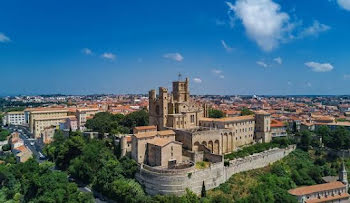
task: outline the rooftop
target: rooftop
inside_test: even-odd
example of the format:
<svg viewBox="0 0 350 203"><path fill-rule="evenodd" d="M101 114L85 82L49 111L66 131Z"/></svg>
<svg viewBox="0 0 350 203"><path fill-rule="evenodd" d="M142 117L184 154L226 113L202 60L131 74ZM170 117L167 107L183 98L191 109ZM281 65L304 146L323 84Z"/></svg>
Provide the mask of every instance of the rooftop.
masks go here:
<svg viewBox="0 0 350 203"><path fill-rule="evenodd" d="M7 112L7 114L24 114L24 111L13 111L11 112Z"/></svg>
<svg viewBox="0 0 350 203"><path fill-rule="evenodd" d="M24 110L26 111L30 111L32 113L50 112L67 112L70 110L66 108L52 108L40 107L38 108L28 108Z"/></svg>
<svg viewBox="0 0 350 203"><path fill-rule="evenodd" d="M322 191L326 191L335 189L347 187L341 182L337 181L336 182L332 182L328 183L320 184L309 186L304 186L289 190L288 192L293 195L298 196L309 194Z"/></svg>
<svg viewBox="0 0 350 203"><path fill-rule="evenodd" d="M169 142L173 142L167 139L161 138L156 138L147 143L163 147L164 146L168 144Z"/></svg>
<svg viewBox="0 0 350 203"><path fill-rule="evenodd" d="M157 129L157 126L153 125L151 126L139 126L134 128L139 131L146 130Z"/></svg>
<svg viewBox="0 0 350 203"><path fill-rule="evenodd" d="M274 127L283 127L286 125L282 122L277 120L271 120L271 125L269 125L273 128Z"/></svg>
<svg viewBox="0 0 350 203"><path fill-rule="evenodd" d="M134 134L134 136L138 138L142 138L153 137L159 135L163 136L166 135L175 135L175 132L172 130L165 130L161 131L155 131L143 132Z"/></svg>
<svg viewBox="0 0 350 203"><path fill-rule="evenodd" d="M254 115L248 115L246 116L229 117L219 118L201 118L200 121L219 122L236 122L246 120L252 120L254 119Z"/></svg>
<svg viewBox="0 0 350 203"><path fill-rule="evenodd" d="M313 199L307 200L304 202L309 203L314 203L329 202L333 200L338 200L342 199L349 198L350 196L348 193L343 193L339 195L337 195L337 194L333 196L331 195L327 196L329 197L325 197L318 199Z"/></svg>

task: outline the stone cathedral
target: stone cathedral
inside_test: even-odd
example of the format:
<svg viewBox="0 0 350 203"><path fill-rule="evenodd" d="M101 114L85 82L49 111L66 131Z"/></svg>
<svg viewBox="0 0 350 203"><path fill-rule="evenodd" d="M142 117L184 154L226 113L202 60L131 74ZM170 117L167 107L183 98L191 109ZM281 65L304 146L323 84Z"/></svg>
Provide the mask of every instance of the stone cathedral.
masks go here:
<svg viewBox="0 0 350 203"><path fill-rule="evenodd" d="M162 130L166 128L185 129L193 128L200 125L199 124L200 119L207 116L207 110L206 105L201 105L196 103L190 98L189 83L188 77L183 81L174 81L172 84L173 91L170 94L167 89L163 87L159 87L159 96L156 95L156 90L149 91L149 119L150 125L154 125L158 127L158 130Z"/></svg>

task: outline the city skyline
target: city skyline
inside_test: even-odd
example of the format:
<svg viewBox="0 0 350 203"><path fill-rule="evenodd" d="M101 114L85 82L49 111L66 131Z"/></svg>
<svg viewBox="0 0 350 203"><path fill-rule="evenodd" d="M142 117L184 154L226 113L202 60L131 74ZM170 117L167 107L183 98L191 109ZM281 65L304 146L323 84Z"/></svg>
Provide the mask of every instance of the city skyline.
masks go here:
<svg viewBox="0 0 350 203"><path fill-rule="evenodd" d="M75 95L94 94L120 94L137 93L146 94L149 89L163 85L168 88L179 72L190 79L192 94L205 95L338 95L350 94L347 88L350 81L350 73L347 47L350 43L347 27L350 16L350 2L345 0L318 0L285 2L281 0L237 0L235 1L182 1L172 2L156 1L135 3L116 1L99 2L95 1L26 2L18 1L4 2L0 10L0 70L5 88L1 88L0 95L71 94Z"/></svg>

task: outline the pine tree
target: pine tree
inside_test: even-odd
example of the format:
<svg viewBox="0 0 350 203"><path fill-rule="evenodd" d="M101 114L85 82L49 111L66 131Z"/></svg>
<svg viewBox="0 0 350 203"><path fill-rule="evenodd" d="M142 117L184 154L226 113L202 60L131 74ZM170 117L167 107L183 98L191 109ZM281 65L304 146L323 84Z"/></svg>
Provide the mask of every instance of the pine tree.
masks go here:
<svg viewBox="0 0 350 203"><path fill-rule="evenodd" d="M203 181L201 193L201 195L202 199L204 197L206 197L206 190L204 181Z"/></svg>

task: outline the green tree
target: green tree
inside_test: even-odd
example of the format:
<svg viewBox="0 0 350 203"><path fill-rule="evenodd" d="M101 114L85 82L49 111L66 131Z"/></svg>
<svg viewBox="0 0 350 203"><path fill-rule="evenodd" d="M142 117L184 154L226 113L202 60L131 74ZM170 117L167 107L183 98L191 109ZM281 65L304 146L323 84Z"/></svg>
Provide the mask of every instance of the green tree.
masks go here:
<svg viewBox="0 0 350 203"><path fill-rule="evenodd" d="M202 199L204 197L206 197L206 190L204 180L203 182L201 191L201 195Z"/></svg>
<svg viewBox="0 0 350 203"><path fill-rule="evenodd" d="M310 147L312 141L311 132L309 131L305 131L307 130L301 132L301 137L299 145L301 149L304 149L302 150L307 151Z"/></svg>
<svg viewBox="0 0 350 203"><path fill-rule="evenodd" d="M12 147L8 144L6 144L2 146L2 150L5 151L9 151L11 148Z"/></svg>
<svg viewBox="0 0 350 203"><path fill-rule="evenodd" d="M100 133L102 134L107 133L117 134L122 133L130 133L132 132L132 128L138 126L143 126L148 125L149 121L148 120L148 114L145 110L141 110L129 114L125 116L121 114L118 114L114 115L110 113L106 112L102 112L98 113L94 116L94 118L87 120L86 125L85 125L87 128Z"/></svg>
<svg viewBox="0 0 350 203"><path fill-rule="evenodd" d="M249 109L245 107L243 109L242 107L241 114L243 116L248 115L252 115L255 113Z"/></svg>
<svg viewBox="0 0 350 203"><path fill-rule="evenodd" d="M221 110L215 109L210 109L208 115L209 113L209 117L212 118L221 118L225 116L225 115Z"/></svg>
<svg viewBox="0 0 350 203"><path fill-rule="evenodd" d="M10 134L10 131L3 129L2 130L0 126L0 141L5 141Z"/></svg>

